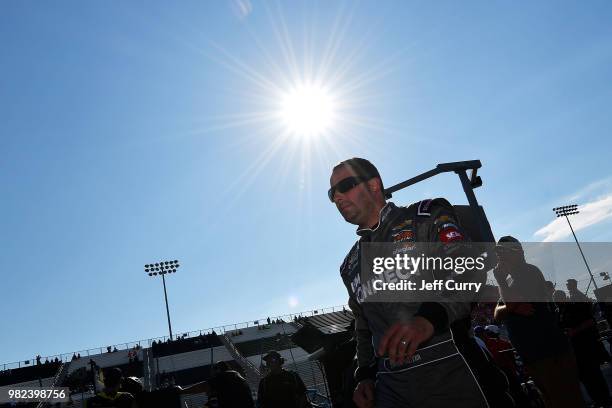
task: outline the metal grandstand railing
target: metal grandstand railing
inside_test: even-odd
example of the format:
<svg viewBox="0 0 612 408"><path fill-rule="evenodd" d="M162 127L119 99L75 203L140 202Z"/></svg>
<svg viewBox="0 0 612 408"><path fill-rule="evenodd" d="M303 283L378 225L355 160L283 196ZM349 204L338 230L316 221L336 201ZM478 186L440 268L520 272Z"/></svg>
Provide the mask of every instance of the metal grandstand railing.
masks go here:
<svg viewBox="0 0 612 408"><path fill-rule="evenodd" d="M54 377L50 386L52 388L57 387L61 385L68 372L68 367L71 363L63 363L57 371L56 375ZM50 402L44 401L39 403L36 407L37 408L41 408L50 406Z"/></svg>
<svg viewBox="0 0 612 408"><path fill-rule="evenodd" d="M262 324L266 321L267 317L233 324L217 326L206 329L201 329L180 333L190 337L213 332L220 334L233 330L256 326ZM282 320L287 322L291 322L300 317L308 317L331 312L340 311L346 308L346 305L335 306L305 311L298 313L288 314L277 316L269 316L273 320ZM74 354L81 354L81 358L106 353L108 345L100 347L41 357L42 361L47 360L51 361L57 358L63 362L70 362ZM167 336L137 340L128 342L110 345L111 349L126 350L132 349L137 345L142 348L149 347L153 341L165 341L170 338ZM36 357L31 358L31 359L8 363L0 364L0 371L15 369L35 365Z"/></svg>
<svg viewBox="0 0 612 408"><path fill-rule="evenodd" d="M143 358L144 380L144 389L147 391L151 391L156 385L156 377L155 373L156 373L154 366L154 360L152 356L152 351L149 347L143 350Z"/></svg>

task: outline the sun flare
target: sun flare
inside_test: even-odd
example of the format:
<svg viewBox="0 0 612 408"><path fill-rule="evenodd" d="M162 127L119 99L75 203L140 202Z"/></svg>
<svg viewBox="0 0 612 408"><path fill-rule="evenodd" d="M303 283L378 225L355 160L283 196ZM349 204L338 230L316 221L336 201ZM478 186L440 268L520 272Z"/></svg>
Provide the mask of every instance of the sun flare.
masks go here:
<svg viewBox="0 0 612 408"><path fill-rule="evenodd" d="M301 84L294 87L283 95L281 99L280 116L282 121L289 132L296 135L310 137L317 137L330 130L333 126L336 113L336 108L334 98L325 87L313 84Z"/></svg>

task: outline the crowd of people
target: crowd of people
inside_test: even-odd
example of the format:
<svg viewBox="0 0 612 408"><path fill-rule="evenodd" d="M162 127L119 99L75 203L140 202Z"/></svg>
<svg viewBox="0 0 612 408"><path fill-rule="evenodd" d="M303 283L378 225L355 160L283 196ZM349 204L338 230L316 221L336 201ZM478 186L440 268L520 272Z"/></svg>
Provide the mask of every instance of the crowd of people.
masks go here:
<svg viewBox="0 0 612 408"><path fill-rule="evenodd" d="M184 395L207 393L208 397L207 408L281 408L311 408L304 383L298 374L283 367L285 361L277 351L271 351L262 358L266 363L266 372L259 382L257 397L253 397L252 391L243 374L226 362L222 361L218 362L213 366L211 375L208 379L186 387L177 386L172 375L167 375L164 379L163 386L158 390L151 392L145 392L141 384L136 378L125 378L118 367L105 369L102 377L104 386L91 398L86 402L86 408L95 408L110 407L123 408L152 407L163 406L167 408L178 406L179 396ZM160 401L165 401L162 405Z"/></svg>
<svg viewBox="0 0 612 408"><path fill-rule="evenodd" d="M438 291L431 301L414 302L409 294L399 301L369 301L371 283L361 270L362 248L374 243L393 243L393 253L413 254L416 243L435 243L440 256L454 258L465 255L471 241L453 207L446 199L422 200L404 208L387 201L380 173L367 159L353 158L339 163L332 170L328 195L346 222L357 225L357 240L342 263L340 273L349 295L349 305L355 317L355 332L358 367L355 373L356 385L352 400L358 408L389 408L409 406L447 407L516 407L531 403L520 385L521 377L510 350L518 356L525 374L536 386L546 407L585 407L580 390L581 380L596 407L610 407L609 391L599 365L610 358L600 343L590 303L577 289L575 280L567 281L569 303L553 303L553 297L561 298L536 266L527 263L521 244L511 236L502 237L495 248L497 263L493 273L499 287L499 302L493 307L493 321L503 325L510 343L500 338L497 324L475 329L478 334L474 337L471 315L478 294ZM486 269L483 274L477 271L455 278L482 284L486 281Z"/></svg>
<svg viewBox="0 0 612 408"><path fill-rule="evenodd" d="M180 353L198 350L206 348L221 346L222 344L215 331L214 330L210 333L204 334L197 335L199 336L190 337L186 334L178 336L173 340L168 339L165 341L153 341L151 347L154 357L160 357Z"/></svg>

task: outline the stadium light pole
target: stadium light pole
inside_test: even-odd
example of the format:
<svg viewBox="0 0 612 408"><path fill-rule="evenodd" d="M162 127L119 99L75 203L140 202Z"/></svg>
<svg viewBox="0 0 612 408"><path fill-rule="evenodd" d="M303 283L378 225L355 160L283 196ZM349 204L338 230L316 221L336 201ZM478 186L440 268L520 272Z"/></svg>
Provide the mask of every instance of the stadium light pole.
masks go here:
<svg viewBox="0 0 612 408"><path fill-rule="evenodd" d="M598 288L591 270L574 231L569 219L569 215L574 215L579 213L578 206L576 205L570 205L566 206L557 207L553 208L558 218L561 217L565 217L575 240L580 252L589 274L592 282L596 291ZM588 286L585 294L585 296L588 291ZM590 288L590 282L589 285Z"/></svg>
<svg viewBox="0 0 612 408"><path fill-rule="evenodd" d="M165 279L165 274L176 273L179 266L178 260L173 261L165 261L159 262L152 264L146 264L144 267L146 272L150 277L157 276L161 276L162 278L164 293L165 303L167 315L167 319L170 339L172 342L173 338L169 310L167 294Z"/></svg>

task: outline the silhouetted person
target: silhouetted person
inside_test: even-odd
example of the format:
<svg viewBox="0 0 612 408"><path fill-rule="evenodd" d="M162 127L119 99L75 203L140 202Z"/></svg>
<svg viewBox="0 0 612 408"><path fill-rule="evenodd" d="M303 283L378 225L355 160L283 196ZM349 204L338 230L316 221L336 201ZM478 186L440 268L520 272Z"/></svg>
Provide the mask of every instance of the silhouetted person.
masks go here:
<svg viewBox="0 0 612 408"><path fill-rule="evenodd" d="M576 358L579 377L589 395L597 407L610 407L611 401L608 385L601 371L600 364L610 360L609 355L599 340L599 335L593 315L592 303L583 301L572 301L572 296L567 303L565 293L558 290L555 294L555 300L559 308L561 325L566 329L566 333L570 339ZM568 283L568 290L571 286L574 293L574 299L580 299L584 300L588 298L574 287L575 280L571 279Z"/></svg>
<svg viewBox="0 0 612 408"><path fill-rule="evenodd" d="M569 295L569 302L577 302L590 303L590 299L583 293L578 289L577 284L577 280L572 278L567 280L566 285Z"/></svg>
<svg viewBox="0 0 612 408"><path fill-rule="evenodd" d="M104 389L86 402L85 408L111 408L137 408L135 397L131 394L127 392L123 392L119 391L121 387L122 379L122 373L120 369L115 367L104 371Z"/></svg>
<svg viewBox="0 0 612 408"><path fill-rule="evenodd" d="M258 406L262 408L299 408L310 407L306 394L306 388L302 380L297 373L283 369L284 359L277 351L271 351L263 358L269 371L267 375L260 380L258 391Z"/></svg>
<svg viewBox="0 0 612 408"><path fill-rule="evenodd" d="M213 368L212 376L209 380L198 383L184 389L179 387L181 394L188 394L207 393L210 402L216 400L218 408L252 408L255 406L252 396L251 390L247 382L239 373L235 371L225 362L221 361L216 363Z"/></svg>
<svg viewBox="0 0 612 408"><path fill-rule="evenodd" d="M580 391L575 359L571 351L569 343L558 323L558 319L553 303L548 300L548 293L542 272L537 267L526 262L521 244L518 240L510 236L501 237L496 249L498 264L493 273L499 285L500 294L502 298L495 310L495 320L504 322L508 331L509 339L521 358L528 373L542 393L548 407L580 407L584 406Z"/></svg>
<svg viewBox="0 0 612 408"><path fill-rule="evenodd" d="M546 280L545 283L546 297L547 301L552 301L553 299L553 295L555 291L555 286L552 281Z"/></svg>

